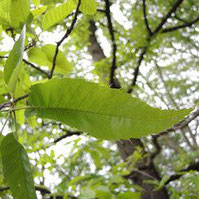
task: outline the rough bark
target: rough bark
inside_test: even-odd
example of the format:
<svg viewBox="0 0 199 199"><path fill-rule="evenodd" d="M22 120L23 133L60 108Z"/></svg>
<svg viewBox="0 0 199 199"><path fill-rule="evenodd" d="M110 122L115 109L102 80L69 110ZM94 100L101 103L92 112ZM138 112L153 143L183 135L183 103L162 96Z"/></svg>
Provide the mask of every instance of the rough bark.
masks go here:
<svg viewBox="0 0 199 199"><path fill-rule="evenodd" d="M127 176L127 178L137 185L138 185L143 188L143 190L142 199L168 199L169 197L167 190L164 188L160 190L155 192L153 191L154 187L154 186L145 182L145 180L149 180L154 179L160 180L160 177L152 161L150 164L146 164L148 160L144 159L144 160L136 166L139 168L131 172L131 174ZM94 62L99 61L105 58L104 52L103 51L97 40L96 36L96 32L97 28L94 21L90 21L90 35L89 39L90 41L90 46L88 47L88 51L91 55L93 59ZM143 144L142 143L139 139L131 139L129 140L122 140L117 142L117 145L121 155L121 158L125 161L127 157L128 157L136 150L137 146L144 148Z"/></svg>

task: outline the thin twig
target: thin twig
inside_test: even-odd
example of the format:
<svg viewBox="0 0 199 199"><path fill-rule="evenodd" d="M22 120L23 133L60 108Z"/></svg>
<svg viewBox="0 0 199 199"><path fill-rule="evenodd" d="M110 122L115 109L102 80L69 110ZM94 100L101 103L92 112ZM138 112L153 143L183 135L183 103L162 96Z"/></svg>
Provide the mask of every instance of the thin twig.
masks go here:
<svg viewBox="0 0 199 199"><path fill-rule="evenodd" d="M22 59L24 63L25 63L33 68L46 75L47 76L48 76L48 72L47 72L36 66L32 63L25 59ZM1 59L6 59L9 57L7 56L0 56Z"/></svg>
<svg viewBox="0 0 199 199"><path fill-rule="evenodd" d="M66 134L65 134L58 138L53 141L54 145L55 144L68 137L75 135L80 135L83 133L78 131L73 132L68 130L66 130Z"/></svg>
<svg viewBox="0 0 199 199"><path fill-rule="evenodd" d="M137 63L137 65L134 71L134 77L132 81L131 85L127 92L127 93L131 94L129 93L132 93L134 87L135 87L139 73L139 69L144 58L144 54L145 55L147 51L147 47L144 47L140 55L139 59Z"/></svg>
<svg viewBox="0 0 199 199"><path fill-rule="evenodd" d="M163 29L162 29L161 33L166 33L174 31L185 28L190 27L196 23L199 22L199 17L196 18L196 19L190 22L185 23L181 25L176 26Z"/></svg>
<svg viewBox="0 0 199 199"><path fill-rule="evenodd" d="M135 87L137 80L137 78L139 74L139 70L142 62L144 58L144 56L146 53L151 40L154 35L160 32L162 28L167 21L171 16L172 14L176 12L177 8L180 6L183 1L184 0L178 0L172 7L166 15L164 16L159 24L152 33L148 36L147 41L148 39L148 45L144 47L142 51L138 60L137 66L135 68L134 73L134 77L131 84L129 89L128 89L127 93L132 93L134 87ZM143 11L146 12L145 9L147 8L143 8ZM146 14L145 12L144 15ZM146 24L146 21L145 22Z"/></svg>
<svg viewBox="0 0 199 199"><path fill-rule="evenodd" d="M149 35L150 37L152 34L152 32L149 25L147 17L146 8L146 0L143 0L143 12L145 24Z"/></svg>
<svg viewBox="0 0 199 199"><path fill-rule="evenodd" d="M12 101L12 100L8 102L6 102L2 104L0 104L0 110L4 109L2 108L10 107L11 104L16 104L17 102L22 100L28 97L30 95L28 94L21 96L17 98Z"/></svg>
<svg viewBox="0 0 199 199"><path fill-rule="evenodd" d="M176 131L184 128L185 127L192 121L199 116L199 109L194 112L190 114L190 115L180 122L176 124L172 127L167 129L168 130L163 131L156 135L153 136L158 137L168 134L170 132Z"/></svg>
<svg viewBox="0 0 199 199"><path fill-rule="evenodd" d="M165 186L166 185L175 180L177 180L182 177L185 173L182 172L197 171L199 171L199 162L197 162L195 163L190 165L186 168L179 171L179 174L175 174L170 176L169 179L165 182Z"/></svg>
<svg viewBox="0 0 199 199"><path fill-rule="evenodd" d="M49 75L48 76L49 79L51 79L53 75L55 68L56 64L56 60L59 52L59 48L63 42L70 34L72 32L77 21L77 17L79 12L79 9L81 4L81 0L79 0L78 3L75 13L74 17L70 26L67 30L63 37L62 37L60 41L58 41L56 47L54 55L53 60L52 68Z"/></svg>
<svg viewBox="0 0 199 199"><path fill-rule="evenodd" d="M153 160L161 151L161 147L158 142L158 140L156 136L152 136L152 141L155 148L156 149L155 152L154 151L151 155L151 159Z"/></svg>
<svg viewBox="0 0 199 199"><path fill-rule="evenodd" d="M117 47L114 34L113 26L111 17L110 8L110 4L109 0L105 0L105 6L106 16L108 24L109 33L111 37L112 47L112 63L110 75L109 81L109 85L113 88L117 88L118 86L115 79L115 71L117 67L116 64L116 57Z"/></svg>
<svg viewBox="0 0 199 199"><path fill-rule="evenodd" d="M177 0L176 2L165 16L164 16L159 24L153 32L153 35L158 33L162 28L167 21L171 16L172 14L176 12L177 8L181 5L184 0Z"/></svg>
<svg viewBox="0 0 199 199"><path fill-rule="evenodd" d="M40 72L44 74L48 77L48 72L47 72L43 70L39 67L38 67L32 63L25 59L23 59L23 62L35 69Z"/></svg>

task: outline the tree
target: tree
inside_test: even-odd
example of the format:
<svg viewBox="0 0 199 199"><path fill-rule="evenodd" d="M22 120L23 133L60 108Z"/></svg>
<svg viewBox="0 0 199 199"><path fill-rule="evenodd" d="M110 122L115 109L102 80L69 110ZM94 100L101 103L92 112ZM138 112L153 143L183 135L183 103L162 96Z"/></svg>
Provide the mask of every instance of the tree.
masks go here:
<svg viewBox="0 0 199 199"><path fill-rule="evenodd" d="M197 0L142 1L122 0L114 2L107 0L46 0L1 0L0 5L1 48L0 55L0 99L1 135L0 139L1 147L0 193L2 198L31 199L37 198L108 199L122 199L129 198L138 199L199 198L198 177L199 166L198 157L198 118L199 112L197 108L198 100L198 34L199 30L197 26L199 19L198 12L199 4ZM13 47L8 49L4 43L12 38Z"/></svg>

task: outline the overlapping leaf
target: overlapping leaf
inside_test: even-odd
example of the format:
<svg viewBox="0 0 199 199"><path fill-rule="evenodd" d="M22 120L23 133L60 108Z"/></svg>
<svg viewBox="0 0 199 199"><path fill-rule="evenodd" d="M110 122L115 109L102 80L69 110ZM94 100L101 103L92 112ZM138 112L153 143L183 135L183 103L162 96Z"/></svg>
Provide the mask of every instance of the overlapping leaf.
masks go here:
<svg viewBox="0 0 199 199"><path fill-rule="evenodd" d="M92 15L96 13L97 8L97 4L96 0L81 0L80 11L81 11L86 14ZM77 3L79 1L77 0L73 0Z"/></svg>
<svg viewBox="0 0 199 199"><path fill-rule="evenodd" d="M42 84L33 85L29 98L29 103L32 110L36 112L39 117L53 119L64 123L73 127L75 127L96 137L106 139L121 139L136 138L154 133L157 133L171 126L184 118L191 110L184 109L179 111L175 110L162 110L151 107L142 101L118 90L112 89L78 79L55 79Z"/></svg>
<svg viewBox="0 0 199 199"><path fill-rule="evenodd" d="M14 198L15 199L36 199L35 189L30 166L29 162L28 157L25 150L22 145L17 142L12 133L4 137L2 142L1 145L1 153L3 168L3 173L7 183L8 183L10 189Z"/></svg>
<svg viewBox="0 0 199 199"><path fill-rule="evenodd" d="M11 25L14 27L19 27L21 25L25 25L28 20L28 18L30 14L30 4L29 0L11 0L9 15L10 14Z"/></svg>
<svg viewBox="0 0 199 199"><path fill-rule="evenodd" d="M74 2L72 0L68 0L67 2L62 4L57 7L53 8L47 12L46 13L43 18L42 25L44 30L46 30L50 27L56 24L61 21L67 16L71 13L76 6Z"/></svg>
<svg viewBox="0 0 199 199"><path fill-rule="evenodd" d="M2 0L0 3L0 24L10 26L16 28L25 24L26 24L27 21L30 15L30 4L29 0Z"/></svg>
<svg viewBox="0 0 199 199"><path fill-rule="evenodd" d="M8 86L8 90L13 94L16 87L17 80L19 75L21 64L21 62L23 55L25 40L25 36L26 30L25 25L24 27L21 34L19 38L15 43L13 48L10 53L4 69L4 80L5 82Z"/></svg>
<svg viewBox="0 0 199 199"><path fill-rule="evenodd" d="M42 47L31 48L28 52L29 60L38 64L41 66L46 66L50 68L50 69L52 68L53 58L55 51L56 46L49 44ZM72 70L72 66L71 65L67 60L63 52L59 50L59 52L56 60L56 64L55 71L62 74L67 74Z"/></svg>

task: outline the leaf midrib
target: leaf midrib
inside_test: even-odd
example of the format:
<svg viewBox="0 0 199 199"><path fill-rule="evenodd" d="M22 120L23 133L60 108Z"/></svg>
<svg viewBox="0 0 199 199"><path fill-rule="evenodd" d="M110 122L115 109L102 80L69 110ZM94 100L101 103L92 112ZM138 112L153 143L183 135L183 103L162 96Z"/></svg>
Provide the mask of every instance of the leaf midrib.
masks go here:
<svg viewBox="0 0 199 199"><path fill-rule="evenodd" d="M171 118L165 119L167 118L159 119L154 119L142 118L144 119L134 117L124 116L109 114L102 113L89 111L74 109L67 108L61 107L47 107L35 106L31 106L30 109L43 109L56 110L58 109L70 112L70 111L73 112L77 111L78 112L82 112L91 114L96 115L106 116L119 118L123 118L133 120L139 120L144 121L142 120L147 121L145 120L150 121L164 121L171 120ZM179 117L180 115L179 113L179 116L175 116L175 117ZM177 121L177 118L176 119Z"/></svg>

